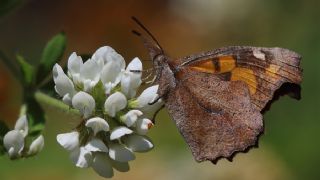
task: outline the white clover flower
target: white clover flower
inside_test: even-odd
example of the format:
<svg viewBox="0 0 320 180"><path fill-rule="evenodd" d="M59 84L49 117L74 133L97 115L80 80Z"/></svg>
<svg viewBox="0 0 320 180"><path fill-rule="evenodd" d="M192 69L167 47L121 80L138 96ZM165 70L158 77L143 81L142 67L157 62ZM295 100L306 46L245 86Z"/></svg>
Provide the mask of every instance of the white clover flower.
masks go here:
<svg viewBox="0 0 320 180"><path fill-rule="evenodd" d="M63 148L70 152L70 157L73 163L78 167L83 168L87 168L91 167L96 173L103 177L109 178L114 175L113 169L122 172L129 171L129 162L135 159L135 152L146 152L152 149L153 145L151 141L146 135L148 131L153 125L150 119L153 115L163 104L162 99L158 100L158 86L152 86L143 91L139 97L135 98L138 89L142 82L142 64L139 58L135 58L126 66L125 62L123 57L110 47L105 46L98 49L91 58L84 62L81 57L74 53L71 54L68 60L68 77L59 65L56 65L53 70L53 76L57 93L61 96L63 101L79 111L83 116L82 122L71 132L57 135L57 141ZM42 143L38 143L39 145L31 149L37 149ZM158 101L150 105L156 98Z"/></svg>
<svg viewBox="0 0 320 180"><path fill-rule="evenodd" d="M60 65L56 64L55 65L53 68L53 76L55 84L55 91L62 97L64 102L69 105L71 104L71 100L74 94L75 94L75 90L74 85L67 75L64 73Z"/></svg>
<svg viewBox="0 0 320 180"><path fill-rule="evenodd" d="M34 140L31 144L29 148L28 155L34 155L38 153L43 149L44 145L44 138L41 134L39 137Z"/></svg>
<svg viewBox="0 0 320 180"><path fill-rule="evenodd" d="M79 110L82 115L86 118L90 117L95 109L95 101L91 95L85 92L81 91L80 90L72 99L72 104L74 108Z"/></svg>
<svg viewBox="0 0 320 180"><path fill-rule="evenodd" d="M27 138L29 129L27 116L23 115L16 121L14 129L6 133L3 139L3 144L6 149L8 154L11 159L14 159L23 157L27 157L35 155L41 151L43 149L44 145L44 139L42 135L41 135L34 140L29 147L25 147L25 138ZM25 150L27 149L28 151Z"/></svg>
<svg viewBox="0 0 320 180"><path fill-rule="evenodd" d="M24 135L18 130L12 130L8 132L5 135L3 140L4 146L6 149L10 158L12 159L17 158L21 156L21 153L24 147Z"/></svg>
<svg viewBox="0 0 320 180"><path fill-rule="evenodd" d="M112 48L108 46L104 46L100 48L93 54L92 58L98 60L102 60L106 65L109 62L114 62L118 64L119 64L120 68L123 69L125 68L125 61L123 57L119 54Z"/></svg>
<svg viewBox="0 0 320 180"><path fill-rule="evenodd" d="M28 128L29 130L27 117L28 116L24 115L22 116L16 121L14 129L20 131L20 133L22 133L25 138L28 134Z"/></svg>
<svg viewBox="0 0 320 180"><path fill-rule="evenodd" d="M60 145L64 148L69 151L72 151L78 148L79 146L79 133L76 131L74 131L69 133L59 134L57 136L57 140Z"/></svg>
<svg viewBox="0 0 320 180"><path fill-rule="evenodd" d="M105 89L105 93L108 94L110 94L111 90L120 82L121 74L121 69L120 64L119 64L114 61L108 61L104 66L101 72L101 81L103 84Z"/></svg>
<svg viewBox="0 0 320 180"><path fill-rule="evenodd" d="M121 138L121 137L132 133L134 132L130 129L123 126L119 126L121 127L118 127L112 130L110 137L110 140L113 140Z"/></svg>
<svg viewBox="0 0 320 180"><path fill-rule="evenodd" d="M78 57L75 52L71 54L68 60L68 74L72 79L74 83L75 84L80 85L81 83L80 72L81 68L83 65L83 61L81 57L79 55Z"/></svg>
<svg viewBox="0 0 320 180"><path fill-rule="evenodd" d="M146 137L134 134L129 136L124 137L123 141L130 150L136 152L145 152L151 150L153 148L153 144L152 144L151 140L150 140Z"/></svg>
<svg viewBox="0 0 320 180"><path fill-rule="evenodd" d="M129 111L124 115L120 117L121 122L125 123L126 125L126 126L130 127L134 125L136 122L139 116L143 115L143 113L141 111L137 110L131 110Z"/></svg>
<svg viewBox="0 0 320 180"><path fill-rule="evenodd" d="M90 92L95 85L99 82L100 78L100 73L102 66L101 68L102 63L94 59L89 59L83 64L80 70L80 79L81 79L84 86L84 91L89 92Z"/></svg>
<svg viewBox="0 0 320 180"><path fill-rule="evenodd" d="M109 147L109 154L110 158L116 161L122 162L126 162L131 161L135 159L135 156L132 151L125 146L121 144L110 144Z"/></svg>
<svg viewBox="0 0 320 180"><path fill-rule="evenodd" d="M92 164L92 167L96 173L103 177L108 178L110 178L114 175L113 170L110 158L109 159L108 154L104 153L96 153L95 152L94 157Z"/></svg>
<svg viewBox="0 0 320 180"><path fill-rule="evenodd" d="M94 138L88 142L88 143L83 147L87 150L91 152L108 152L108 148L106 146L103 141L97 138Z"/></svg>
<svg viewBox="0 0 320 180"><path fill-rule="evenodd" d="M146 106L150 104L148 103L151 103L158 98L158 94L157 93L158 89L158 85L154 85L154 86L149 87L142 92L140 96L136 99L136 107L137 107L141 108Z"/></svg>
<svg viewBox="0 0 320 180"><path fill-rule="evenodd" d="M90 128L94 131L94 135L96 135L98 132L103 131L107 131L105 132L109 131L109 124L103 119L99 117L96 117L89 119L86 123L85 125Z"/></svg>
<svg viewBox="0 0 320 180"><path fill-rule="evenodd" d="M79 148L77 148L71 152L70 157L71 161L78 167L82 168L86 168L90 167L90 166L92 162L92 153L84 147L83 146Z"/></svg>
<svg viewBox="0 0 320 180"><path fill-rule="evenodd" d="M125 108L127 104L127 100L125 96L121 93L120 92L116 92L108 97L105 102L104 107L107 114L112 117L115 117L116 113L121 110Z"/></svg>
<svg viewBox="0 0 320 180"><path fill-rule="evenodd" d="M139 58L136 57L129 63L126 69L123 73L121 80L121 91L129 98L133 98L136 94L136 92L138 88L141 84L142 83L141 79L142 73L142 64ZM136 72L130 72L132 71L138 71ZM139 71L141 72L138 72Z"/></svg>
<svg viewBox="0 0 320 180"><path fill-rule="evenodd" d="M146 118L142 118L144 119L139 119L137 122L136 129L137 133L141 135L145 135L148 131L153 125L152 121Z"/></svg>

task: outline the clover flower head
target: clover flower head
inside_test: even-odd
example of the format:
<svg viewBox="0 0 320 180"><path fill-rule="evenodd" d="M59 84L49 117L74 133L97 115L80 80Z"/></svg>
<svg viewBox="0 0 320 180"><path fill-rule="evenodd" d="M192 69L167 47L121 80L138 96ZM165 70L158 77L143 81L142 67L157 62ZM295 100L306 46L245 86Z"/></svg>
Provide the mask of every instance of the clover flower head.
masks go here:
<svg viewBox="0 0 320 180"><path fill-rule="evenodd" d="M78 167L83 168L87 168L91 167L98 175L108 178L112 177L114 173L114 169L121 172L129 171L129 161L135 160L135 152L147 152L153 148L153 144L146 134L153 125L149 115L155 108L159 107L158 101L154 105L148 104L158 97L157 92L158 86L152 86L147 89L137 98L135 97L142 82L142 64L139 58L135 58L126 66L125 62L123 57L110 47L105 46L98 49L88 61L83 61L81 57L74 53L71 54L68 60L68 72L64 73L62 69L59 65L55 65L53 72L56 92L61 96L62 100L72 108L77 109L82 116L83 120L73 131L57 135L57 141L63 148L70 152L70 157L73 163ZM145 112L145 108L151 112Z"/></svg>
<svg viewBox="0 0 320 180"><path fill-rule="evenodd" d="M14 129L6 133L3 139L3 143L6 150L10 158L11 159L15 159L25 157L29 157L37 154L43 149L44 145L44 139L42 135L38 136L35 140L34 139L30 145L31 146L26 147L25 140L28 136L29 131L28 120L26 115L23 115L16 121Z"/></svg>

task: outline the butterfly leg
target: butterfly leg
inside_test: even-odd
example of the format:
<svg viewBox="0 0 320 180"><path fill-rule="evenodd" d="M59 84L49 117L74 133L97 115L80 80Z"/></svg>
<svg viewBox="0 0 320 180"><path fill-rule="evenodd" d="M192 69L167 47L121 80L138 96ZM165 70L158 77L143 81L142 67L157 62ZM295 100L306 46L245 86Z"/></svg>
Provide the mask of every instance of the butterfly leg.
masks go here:
<svg viewBox="0 0 320 180"><path fill-rule="evenodd" d="M154 125L155 123L155 119L157 115L165 106L166 105L162 105L154 114L151 120Z"/></svg>

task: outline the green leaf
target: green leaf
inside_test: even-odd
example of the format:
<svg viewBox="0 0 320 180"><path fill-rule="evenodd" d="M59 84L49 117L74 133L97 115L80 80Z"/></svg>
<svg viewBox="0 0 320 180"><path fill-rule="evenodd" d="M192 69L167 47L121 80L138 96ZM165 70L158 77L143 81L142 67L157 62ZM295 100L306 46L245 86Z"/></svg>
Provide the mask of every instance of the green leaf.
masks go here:
<svg viewBox="0 0 320 180"><path fill-rule="evenodd" d="M26 104L27 110L26 112L30 130L29 135L33 136L37 136L41 134L42 130L44 129L45 119L45 114L42 108L38 102L36 101L34 97L31 97L27 99Z"/></svg>
<svg viewBox="0 0 320 180"><path fill-rule="evenodd" d="M22 79L23 83L27 86L30 86L32 84L34 75L34 67L25 60L22 56L18 55L16 57L20 67L22 75Z"/></svg>
<svg viewBox="0 0 320 180"><path fill-rule="evenodd" d="M59 34L55 35L46 45L43 51L38 69L37 78L37 84L44 80L52 70L53 67L55 63L56 63L61 59L63 54L65 50L66 44L66 38L63 32Z"/></svg>
<svg viewBox="0 0 320 180"><path fill-rule="evenodd" d="M0 16L2 16L8 13L16 7L23 1L21 0L0 0Z"/></svg>
<svg viewBox="0 0 320 180"><path fill-rule="evenodd" d="M0 155L3 155L6 151L5 147L3 145L3 139L5 135L9 130L9 129L6 124L2 121L0 121Z"/></svg>

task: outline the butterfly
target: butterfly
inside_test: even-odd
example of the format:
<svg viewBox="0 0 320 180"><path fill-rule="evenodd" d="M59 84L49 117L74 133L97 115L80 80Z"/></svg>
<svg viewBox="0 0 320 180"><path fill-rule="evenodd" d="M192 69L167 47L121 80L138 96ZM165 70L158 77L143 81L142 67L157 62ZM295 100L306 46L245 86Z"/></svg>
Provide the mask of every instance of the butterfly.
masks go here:
<svg viewBox="0 0 320 180"><path fill-rule="evenodd" d="M154 37L134 16L133 19L151 38L147 38L136 31L132 31L143 39L144 45L147 49L152 60L156 76L153 84L159 84L158 92L159 98L152 103L154 103L161 98L165 102L165 106L180 132L188 145L196 161L200 162L208 160L215 164L222 158L232 161L234 156L239 152L247 152L250 148L258 146L258 141L259 137L264 131L263 114L269 109L272 102L276 100L281 96L286 94L296 99L300 99L301 84L302 80L301 56L293 51L282 48L273 48L242 46L237 46L225 47L210 51L191 55L183 58L173 59L166 54L158 42Z"/></svg>

